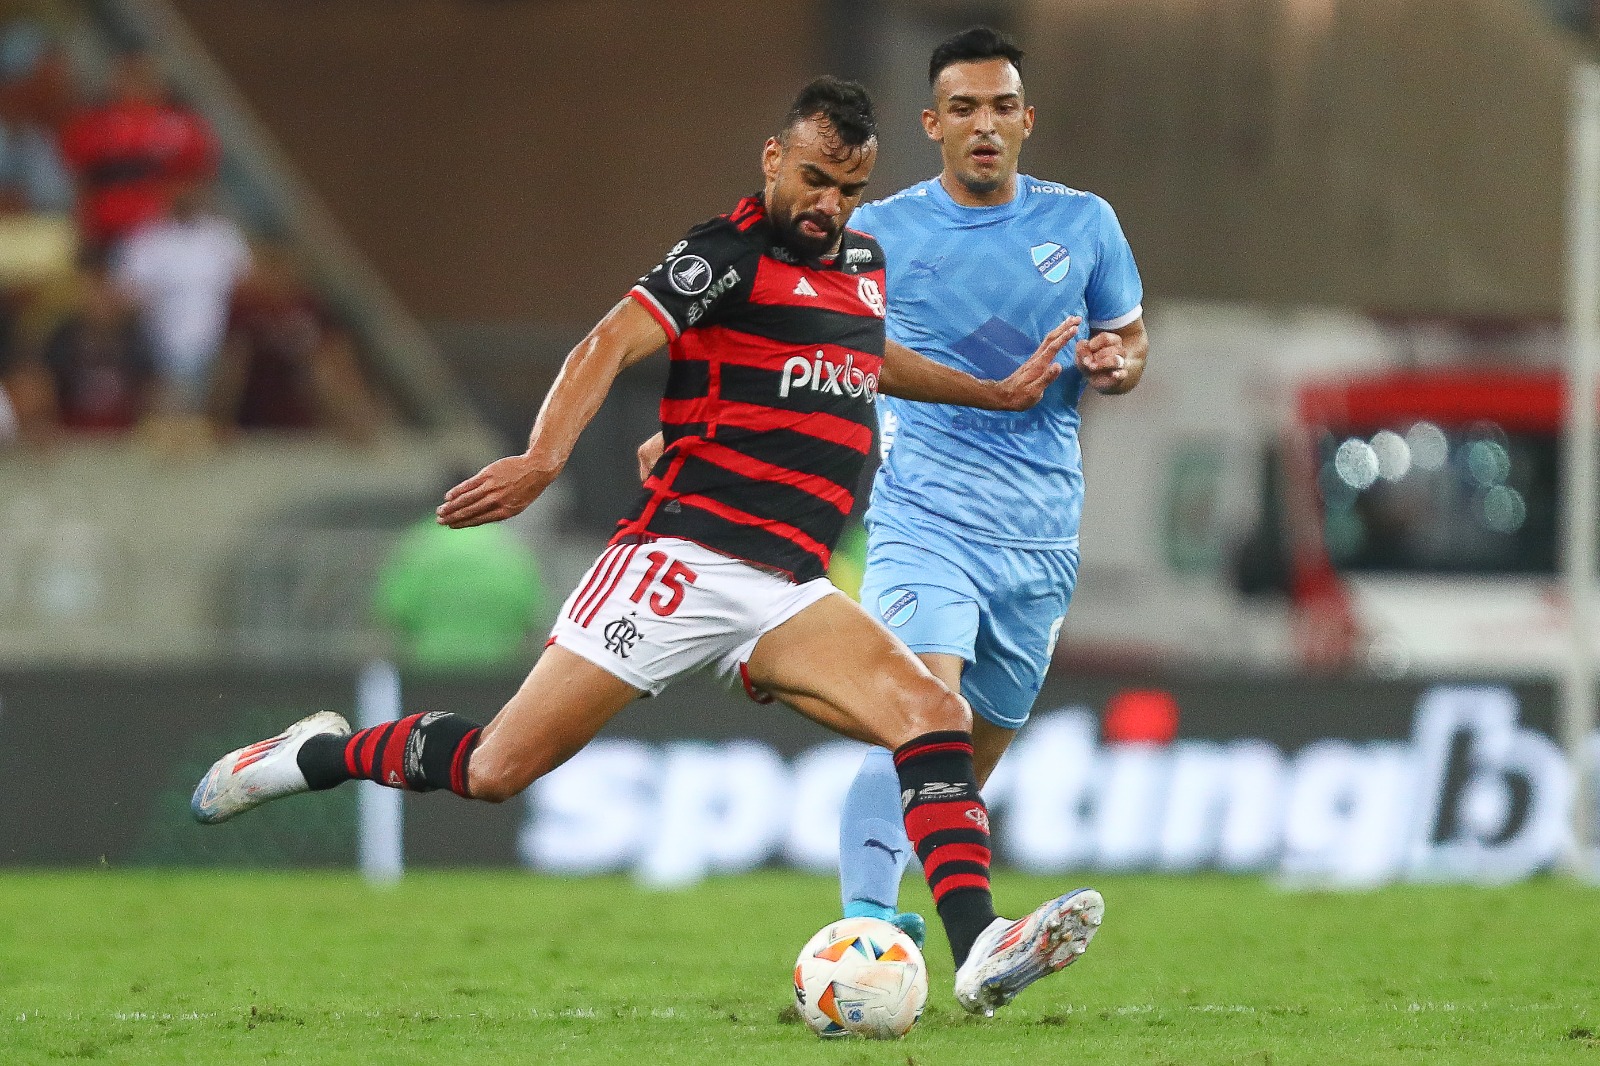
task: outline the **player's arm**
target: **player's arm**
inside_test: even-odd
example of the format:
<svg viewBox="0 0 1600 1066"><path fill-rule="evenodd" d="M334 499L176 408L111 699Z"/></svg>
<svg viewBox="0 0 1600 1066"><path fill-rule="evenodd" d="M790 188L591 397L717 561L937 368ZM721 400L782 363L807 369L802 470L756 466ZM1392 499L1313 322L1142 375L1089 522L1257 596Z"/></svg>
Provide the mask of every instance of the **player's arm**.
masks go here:
<svg viewBox="0 0 1600 1066"><path fill-rule="evenodd" d="M1142 377L1148 353L1148 339L1142 317L1120 328L1096 332L1076 346L1075 356L1079 369L1091 387L1102 394L1113 395L1127 393L1137 385Z"/></svg>
<svg viewBox="0 0 1600 1066"><path fill-rule="evenodd" d="M437 521L454 529L503 520L521 512L549 487L565 465L580 433L599 409L620 372L662 347L668 341L664 328L632 297L621 300L568 355L542 406L531 433L528 449L522 454L499 459L446 493L445 501L437 510Z"/></svg>
<svg viewBox="0 0 1600 1066"><path fill-rule="evenodd" d="M995 381L981 379L928 358L894 341L887 341L879 384L880 392L903 399L995 410L1021 411L1030 408L1039 402L1046 388L1060 376L1061 368L1054 360L1062 348L1076 333L1081 320L1075 316L1067 319L1048 334L1035 352L1007 378Z"/></svg>

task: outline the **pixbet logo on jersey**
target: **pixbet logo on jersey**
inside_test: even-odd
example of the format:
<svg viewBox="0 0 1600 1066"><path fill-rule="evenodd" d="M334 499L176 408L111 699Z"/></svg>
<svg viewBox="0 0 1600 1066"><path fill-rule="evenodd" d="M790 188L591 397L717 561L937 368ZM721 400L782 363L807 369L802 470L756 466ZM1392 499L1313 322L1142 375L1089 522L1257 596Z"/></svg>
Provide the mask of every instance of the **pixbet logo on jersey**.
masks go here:
<svg viewBox="0 0 1600 1066"><path fill-rule="evenodd" d="M813 358L797 355L787 360L783 367L779 392L781 397L788 397L792 389L808 388L814 391L857 398L865 397L869 403L875 401L878 389L878 376L861 370L854 365L854 354L847 354L843 364L830 361L819 348Z"/></svg>

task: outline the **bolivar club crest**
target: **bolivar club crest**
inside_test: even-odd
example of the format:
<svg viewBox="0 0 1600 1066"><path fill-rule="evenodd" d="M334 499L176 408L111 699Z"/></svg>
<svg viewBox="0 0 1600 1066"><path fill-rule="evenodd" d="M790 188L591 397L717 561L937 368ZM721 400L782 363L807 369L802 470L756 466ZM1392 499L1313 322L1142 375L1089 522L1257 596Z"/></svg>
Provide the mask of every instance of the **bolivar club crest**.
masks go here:
<svg viewBox="0 0 1600 1066"><path fill-rule="evenodd" d="M1041 274L1052 284L1061 282L1068 274L1070 267L1070 253L1065 247L1053 242L1046 242L1035 246L1031 250L1032 261Z"/></svg>

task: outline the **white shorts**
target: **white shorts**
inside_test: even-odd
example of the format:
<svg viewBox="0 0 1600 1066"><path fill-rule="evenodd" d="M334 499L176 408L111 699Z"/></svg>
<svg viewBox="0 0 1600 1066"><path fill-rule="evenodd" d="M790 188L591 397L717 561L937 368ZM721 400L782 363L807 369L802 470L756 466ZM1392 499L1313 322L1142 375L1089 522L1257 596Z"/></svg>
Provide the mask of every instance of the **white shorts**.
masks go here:
<svg viewBox="0 0 1600 1066"><path fill-rule="evenodd" d="M668 538L648 542L612 545L603 553L565 603L549 639L651 696L660 693L673 678L710 664L724 680L740 682L756 698L744 666L760 637L838 589L825 577L797 584L743 561L682 539Z"/></svg>

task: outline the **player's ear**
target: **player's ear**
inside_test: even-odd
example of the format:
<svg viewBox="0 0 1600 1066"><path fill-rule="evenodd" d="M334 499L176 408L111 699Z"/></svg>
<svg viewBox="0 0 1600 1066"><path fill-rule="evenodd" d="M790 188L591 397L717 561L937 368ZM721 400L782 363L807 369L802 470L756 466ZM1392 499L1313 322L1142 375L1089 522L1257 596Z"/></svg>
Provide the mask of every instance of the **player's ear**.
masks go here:
<svg viewBox="0 0 1600 1066"><path fill-rule="evenodd" d="M782 153L782 145L778 137L770 137L765 144L762 153L762 168L765 178L770 181L776 178Z"/></svg>
<svg viewBox="0 0 1600 1066"><path fill-rule="evenodd" d="M1024 138L1031 136L1031 132L1034 126L1035 120L1035 109L1030 105L1024 108Z"/></svg>
<svg viewBox="0 0 1600 1066"><path fill-rule="evenodd" d="M922 121L927 137L936 142L942 142L942 129L937 111L933 109L924 109L922 113Z"/></svg>

